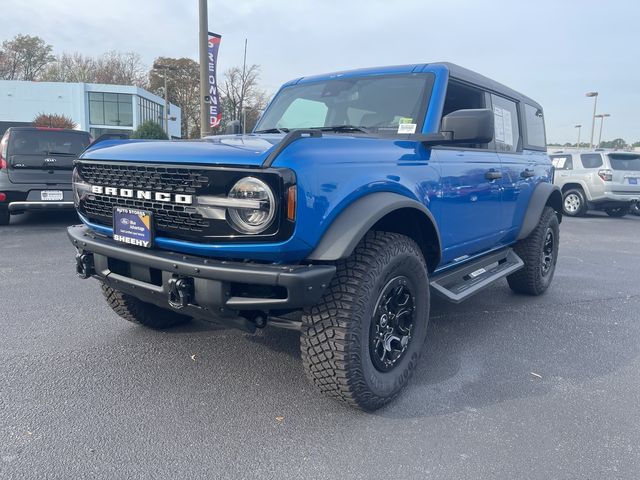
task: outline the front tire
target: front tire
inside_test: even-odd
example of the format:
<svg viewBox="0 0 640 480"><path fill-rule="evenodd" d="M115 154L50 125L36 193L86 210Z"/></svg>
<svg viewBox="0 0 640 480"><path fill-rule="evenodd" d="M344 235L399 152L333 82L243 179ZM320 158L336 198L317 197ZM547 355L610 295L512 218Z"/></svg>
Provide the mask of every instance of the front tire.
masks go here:
<svg viewBox="0 0 640 480"><path fill-rule="evenodd" d="M517 243L514 250L524 262L524 267L506 278L513 292L537 296L545 292L551 283L555 270L558 256L559 242L559 221L556 213L552 208L547 206L544 209L538 224L529 236Z"/></svg>
<svg viewBox="0 0 640 480"><path fill-rule="evenodd" d="M628 214L630 210L630 206L622 206L620 207L606 208L605 211L610 217L619 218L623 217Z"/></svg>
<svg viewBox="0 0 640 480"><path fill-rule="evenodd" d="M183 315L176 314L169 310L166 310L154 305L142 301L137 298L114 289L102 283L101 288L104 296L109 306L122 318L130 322L142 325L149 328L156 329L164 329L187 323L192 319Z"/></svg>
<svg viewBox="0 0 640 480"><path fill-rule="evenodd" d="M586 213L587 209L586 199L584 193L581 189L575 188L576 189L571 189L564 193L563 198L563 213L568 216L575 217L581 216Z"/></svg>
<svg viewBox="0 0 640 480"><path fill-rule="evenodd" d="M424 347L428 324L430 294L425 261L418 245L411 239L403 235L386 232L369 232L359 244L350 257L337 263L337 272L320 303L306 310L302 319L301 350L304 369L311 382L323 393L365 410L374 410L393 400L404 387L415 369Z"/></svg>

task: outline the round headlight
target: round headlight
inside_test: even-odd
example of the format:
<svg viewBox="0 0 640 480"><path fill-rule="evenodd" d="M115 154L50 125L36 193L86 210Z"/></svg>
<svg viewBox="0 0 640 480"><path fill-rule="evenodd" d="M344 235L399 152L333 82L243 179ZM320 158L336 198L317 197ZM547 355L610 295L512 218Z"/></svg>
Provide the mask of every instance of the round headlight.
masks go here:
<svg viewBox="0 0 640 480"><path fill-rule="evenodd" d="M228 194L229 199L237 200L234 204L229 206L228 211L229 220L232 226L241 233L252 234L258 234L266 230L271 224L275 217L276 207L274 194L269 186L264 182L254 177L245 177L238 181L232 188Z"/></svg>

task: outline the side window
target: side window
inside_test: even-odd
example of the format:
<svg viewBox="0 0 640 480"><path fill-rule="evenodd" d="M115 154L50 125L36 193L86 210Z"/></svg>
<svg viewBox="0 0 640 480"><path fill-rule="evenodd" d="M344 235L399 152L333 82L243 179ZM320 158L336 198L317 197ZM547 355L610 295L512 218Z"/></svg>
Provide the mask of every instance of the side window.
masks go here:
<svg viewBox="0 0 640 480"><path fill-rule="evenodd" d="M554 155L550 156L553 165L556 170L573 170L573 163L571 155Z"/></svg>
<svg viewBox="0 0 640 480"><path fill-rule="evenodd" d="M546 150L546 141L543 114L542 110L536 107L524 103L524 108L526 127L527 146L540 148Z"/></svg>
<svg viewBox="0 0 640 480"><path fill-rule="evenodd" d="M602 158L600 154L581 154L580 159L582 163L584 168L597 168L602 166L603 164Z"/></svg>
<svg viewBox="0 0 640 480"><path fill-rule="evenodd" d="M485 98L485 94L482 90L451 80L448 85L442 115L443 117L455 111L463 109L476 109L487 108ZM460 147L486 149L488 148L488 144L461 144Z"/></svg>
<svg viewBox="0 0 640 480"><path fill-rule="evenodd" d="M506 152L515 152L518 150L520 134L517 106L515 102L493 94L491 96L494 115L495 139L496 150Z"/></svg>
<svg viewBox="0 0 640 480"><path fill-rule="evenodd" d="M296 98L289 106L282 116L279 124L285 125L289 128L302 128L321 127L325 125L328 108L323 102L315 101L302 98Z"/></svg>

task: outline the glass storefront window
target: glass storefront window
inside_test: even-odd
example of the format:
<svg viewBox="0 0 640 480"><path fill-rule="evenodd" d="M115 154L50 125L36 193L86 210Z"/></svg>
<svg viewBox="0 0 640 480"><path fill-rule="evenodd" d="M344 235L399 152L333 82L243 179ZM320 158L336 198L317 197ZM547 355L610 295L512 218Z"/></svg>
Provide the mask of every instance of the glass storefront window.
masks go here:
<svg viewBox="0 0 640 480"><path fill-rule="evenodd" d="M95 92L89 92L89 111L90 123L93 125L131 126L133 126L133 118L132 95L126 94Z"/></svg>

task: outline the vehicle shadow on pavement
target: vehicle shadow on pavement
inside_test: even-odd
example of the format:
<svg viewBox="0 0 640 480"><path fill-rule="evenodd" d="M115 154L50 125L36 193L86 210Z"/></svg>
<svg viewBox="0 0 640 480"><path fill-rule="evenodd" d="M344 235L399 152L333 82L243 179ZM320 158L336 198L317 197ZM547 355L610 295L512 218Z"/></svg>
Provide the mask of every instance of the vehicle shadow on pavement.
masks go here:
<svg viewBox="0 0 640 480"><path fill-rule="evenodd" d="M19 226L22 228L26 228L42 226L66 226L80 223L80 219L75 211L66 210L64 211L36 211L21 213L23 214L12 215L9 227Z"/></svg>
<svg viewBox="0 0 640 480"><path fill-rule="evenodd" d="M444 415L462 411L474 411L493 404L556 392L567 394L579 388L582 382L617 371L640 353L640 347L634 341L640 327L626 314L610 321L594 321L594 303L586 301L563 305L537 298L512 294L505 285L499 285L462 304L453 305L437 298L433 299L429 334L422 359L408 386L398 399L372 415L394 418L409 418ZM268 328L253 335L223 328L206 322L195 322L167 331L170 336L222 331L224 336L237 337L237 341L246 345L228 352L224 363L216 363L216 369L232 368L241 363L256 363L254 373L263 385L294 375L300 378L289 378L289 382L299 386L304 380L300 365L299 334L293 331ZM260 357L265 347L267 358L275 356L281 364L279 371L258 364L266 360L247 360L247 349ZM298 400L303 403L313 389L292 389L286 393L289 398L301 396ZM332 400L325 399L329 412L338 404ZM603 318L611 307L604 305ZM243 389L240 384L233 389Z"/></svg>

